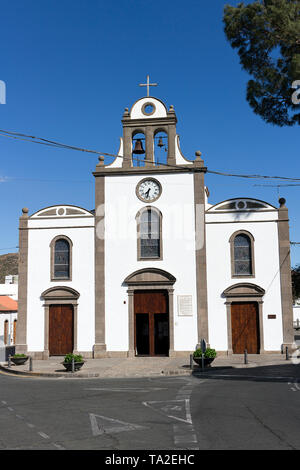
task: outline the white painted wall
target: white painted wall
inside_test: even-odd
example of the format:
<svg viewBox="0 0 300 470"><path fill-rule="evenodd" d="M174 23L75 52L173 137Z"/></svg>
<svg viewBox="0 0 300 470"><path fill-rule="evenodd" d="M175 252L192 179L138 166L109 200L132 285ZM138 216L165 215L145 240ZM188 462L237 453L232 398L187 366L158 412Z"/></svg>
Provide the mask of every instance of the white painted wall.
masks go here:
<svg viewBox="0 0 300 470"><path fill-rule="evenodd" d="M209 313L209 335L211 347L223 351L228 349L227 338L227 319L225 299L221 297L223 291L228 287L240 282L248 282L253 283L265 289L266 293L263 299L263 314L264 348L271 351L280 350L282 342L282 316L280 286L279 257L277 223L273 221L278 218L276 211L270 212L259 211L254 213L250 212L236 213L206 214L206 222L225 222L223 223L207 223L206 228L207 250L208 307ZM255 277L237 279L231 277L230 245L229 240L232 234L238 230L246 230L254 236ZM276 314L276 319L267 319L268 314ZM237 220L241 221L241 224L233 223ZM258 220L265 220L265 222L258 222Z"/></svg>
<svg viewBox="0 0 300 470"><path fill-rule="evenodd" d="M80 294L78 301L78 330L77 346L79 351L91 351L94 343L95 332L94 317L94 292L95 288L94 277L94 218L89 215L85 217L68 217L41 219L35 218L29 219L28 260L28 289L27 312L27 342L29 351L44 351L44 307L40 296L46 289L56 286L66 286L77 290ZM64 235L70 238L73 244L72 261L72 281L50 281L50 246L52 239L59 235Z"/></svg>
<svg viewBox="0 0 300 470"><path fill-rule="evenodd" d="M122 285L125 278L136 270L148 267L154 267L165 270L174 276L177 280L174 286L174 334L175 350L193 350L197 342L196 282L195 249L194 197L193 174L176 174L162 175L158 174L154 176L162 184L162 196L152 204L163 213L163 261L137 261L137 230L135 217L139 210L148 205L142 202L136 197L135 188L139 181L145 177L137 175L107 177L105 184L105 199L106 203L105 216L105 282L106 338L107 350L112 351L128 351L128 305L127 286ZM177 295L192 295L193 309L193 317L179 317L177 310Z"/></svg>
<svg viewBox="0 0 300 470"><path fill-rule="evenodd" d="M131 109L130 114L131 119L143 119L147 118L151 119L156 118L167 117L167 111L165 106L162 102L157 99L150 97L146 97L139 100L135 103L134 104ZM156 108L154 113L150 115L147 115L143 114L142 109L143 105L147 103L152 103L155 107Z"/></svg>
<svg viewBox="0 0 300 470"><path fill-rule="evenodd" d="M13 324L15 319L17 319L17 313L12 313L6 312L8 313L0 313L0 362L4 362L5 360L5 346L9 346L14 344L13 343ZM4 324L7 319L8 323L8 337L7 344L5 345L4 342Z"/></svg>
<svg viewBox="0 0 300 470"><path fill-rule="evenodd" d="M18 298L18 284L0 284L0 295L3 295L8 296L15 300L19 299Z"/></svg>

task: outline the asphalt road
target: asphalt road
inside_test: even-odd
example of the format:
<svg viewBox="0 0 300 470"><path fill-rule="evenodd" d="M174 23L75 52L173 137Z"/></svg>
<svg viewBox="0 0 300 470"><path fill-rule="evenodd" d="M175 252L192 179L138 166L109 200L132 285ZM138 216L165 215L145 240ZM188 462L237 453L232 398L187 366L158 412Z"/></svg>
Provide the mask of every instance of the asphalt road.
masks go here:
<svg viewBox="0 0 300 470"><path fill-rule="evenodd" d="M17 449L36 450L40 449L65 450L175 450L256 449L300 449L300 383L242 380L203 379L194 377L178 377L143 379L47 379L16 377L0 374L0 449Z"/></svg>

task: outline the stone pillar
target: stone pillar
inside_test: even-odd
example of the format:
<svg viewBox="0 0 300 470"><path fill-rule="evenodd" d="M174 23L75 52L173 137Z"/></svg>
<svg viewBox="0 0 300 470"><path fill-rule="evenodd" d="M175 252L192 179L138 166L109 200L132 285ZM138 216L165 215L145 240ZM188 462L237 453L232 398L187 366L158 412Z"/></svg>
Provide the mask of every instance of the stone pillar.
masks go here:
<svg viewBox="0 0 300 470"><path fill-rule="evenodd" d="M105 241L104 237L105 233L105 176L96 176L95 179L95 257L95 335L94 358L102 357L106 355L105 332Z"/></svg>
<svg viewBox="0 0 300 470"><path fill-rule="evenodd" d="M176 125L174 124L168 126L168 164L172 165L176 165L175 151L176 133Z"/></svg>
<svg viewBox="0 0 300 470"><path fill-rule="evenodd" d="M151 126L146 126L145 128L146 148L146 158L145 167L153 168L154 166L153 161L154 163L154 128Z"/></svg>
<svg viewBox="0 0 300 470"><path fill-rule="evenodd" d="M27 342L27 297L28 275L28 208L22 208L22 215L19 220L19 263L18 272L19 276L18 281L18 317L16 335L16 341L15 352L21 354L26 354L28 349Z"/></svg>
<svg viewBox="0 0 300 470"><path fill-rule="evenodd" d="M133 166L132 157L132 129L129 127L124 127L123 130L123 153L124 159L123 157L122 167L125 168L130 168Z"/></svg>
<svg viewBox="0 0 300 470"><path fill-rule="evenodd" d="M209 347L208 315L207 292L207 279L206 256L206 240L205 217L205 206L204 183L204 176L205 172L203 160L201 158L201 152L196 152L196 160L194 164L196 167L203 168L203 171L194 171L194 193L195 215L195 237L196 277L197 307L198 342L197 347L201 347L200 341L204 338Z"/></svg>
<svg viewBox="0 0 300 470"><path fill-rule="evenodd" d="M294 341L293 318L293 310L291 273L290 250L289 225L288 209L285 205L285 198L279 199L280 206L278 210L278 231L279 253L280 275L281 292L282 314L283 338L283 347L296 348Z"/></svg>
<svg viewBox="0 0 300 470"><path fill-rule="evenodd" d="M175 351L174 350L174 291L173 287L168 289L169 309L169 357L175 357L176 355Z"/></svg>
<svg viewBox="0 0 300 470"><path fill-rule="evenodd" d="M134 290L132 289L128 289L128 332L129 338L128 357L135 357L134 338Z"/></svg>

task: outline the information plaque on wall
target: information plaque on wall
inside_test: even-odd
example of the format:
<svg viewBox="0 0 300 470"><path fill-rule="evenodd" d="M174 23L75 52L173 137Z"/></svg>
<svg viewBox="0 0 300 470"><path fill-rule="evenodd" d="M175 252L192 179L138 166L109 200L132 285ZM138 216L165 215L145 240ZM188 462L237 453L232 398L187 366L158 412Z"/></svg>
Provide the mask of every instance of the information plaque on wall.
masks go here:
<svg viewBox="0 0 300 470"><path fill-rule="evenodd" d="M178 302L178 316L191 316L193 315L192 308L192 295L179 295L177 296Z"/></svg>

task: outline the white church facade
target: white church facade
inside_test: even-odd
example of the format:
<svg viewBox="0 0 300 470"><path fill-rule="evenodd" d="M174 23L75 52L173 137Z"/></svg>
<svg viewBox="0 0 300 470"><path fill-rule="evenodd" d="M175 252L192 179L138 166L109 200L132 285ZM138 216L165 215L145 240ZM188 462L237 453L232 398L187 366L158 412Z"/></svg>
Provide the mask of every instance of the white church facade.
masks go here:
<svg viewBox="0 0 300 470"><path fill-rule="evenodd" d="M212 205L208 201L208 191L204 183L206 167L199 151L193 161L186 159L181 152L176 127L177 120L173 105L168 109L161 100L148 96L135 102L130 111L126 108L122 120L123 132L117 157L108 165L101 156L95 170L95 210L91 211L75 206L60 204L42 209L30 215L26 207L20 219L19 305L16 352L24 352L41 359L77 351L87 358L182 355L192 352L203 339L221 354L262 353L280 352L283 347L293 345L293 320L290 267L288 211L282 198L278 208L262 201L249 198L235 198Z"/></svg>

